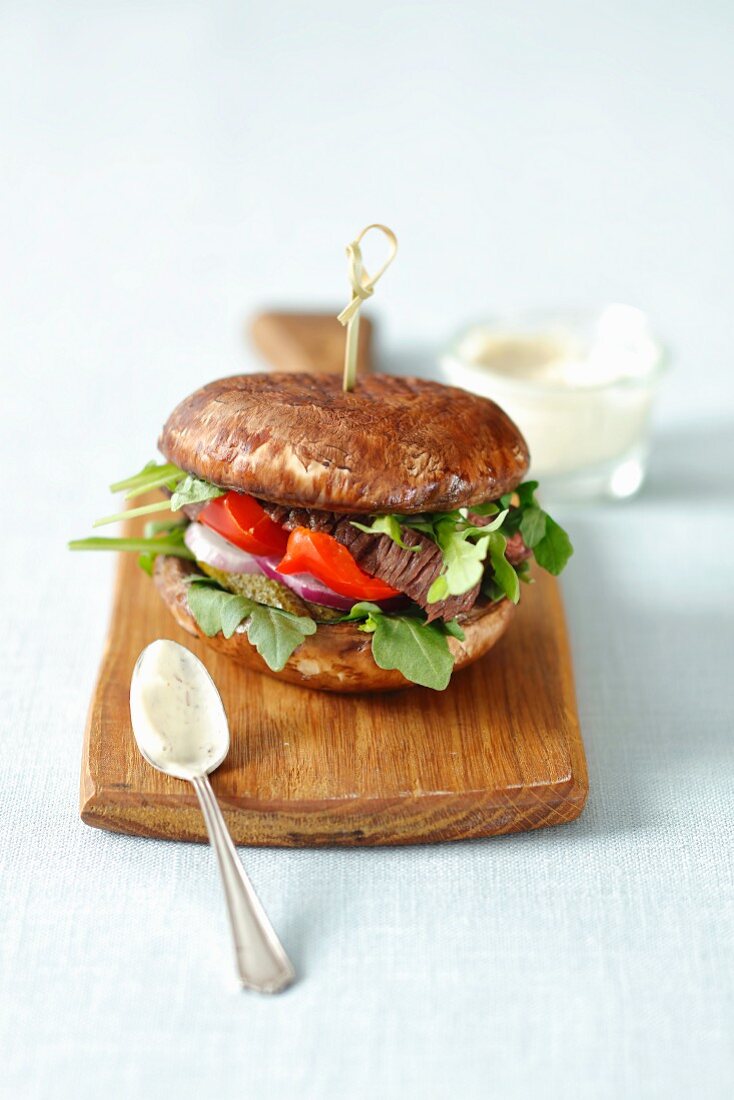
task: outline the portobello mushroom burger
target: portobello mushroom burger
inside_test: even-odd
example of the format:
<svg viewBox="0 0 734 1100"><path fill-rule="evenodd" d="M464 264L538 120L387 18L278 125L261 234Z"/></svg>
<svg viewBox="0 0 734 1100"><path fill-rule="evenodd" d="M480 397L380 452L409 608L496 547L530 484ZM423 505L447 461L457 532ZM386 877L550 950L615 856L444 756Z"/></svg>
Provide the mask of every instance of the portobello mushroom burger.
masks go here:
<svg viewBox="0 0 734 1100"><path fill-rule="evenodd" d="M514 422L489 399L427 380L375 374L358 379L352 392L343 391L340 378L328 374L256 373L211 382L180 402L165 424L158 444L165 462L148 464L140 473L110 487L133 499L155 490L161 498L97 523L159 512L140 538L92 538L70 543L72 549L136 550L178 625L244 666L308 687L341 692L384 691L416 684L442 691L455 671L477 660L493 646L510 622L532 559L552 574L560 573L572 551L568 536L538 504L535 481L523 481L530 461L526 444Z"/></svg>

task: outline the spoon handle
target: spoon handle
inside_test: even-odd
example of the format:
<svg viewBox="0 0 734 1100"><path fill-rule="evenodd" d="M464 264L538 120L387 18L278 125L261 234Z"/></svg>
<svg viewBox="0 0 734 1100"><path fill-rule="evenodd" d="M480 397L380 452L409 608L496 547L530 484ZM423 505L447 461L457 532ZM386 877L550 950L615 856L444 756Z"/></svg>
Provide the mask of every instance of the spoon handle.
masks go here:
<svg viewBox="0 0 734 1100"><path fill-rule="evenodd" d="M240 980L246 988L265 993L277 993L290 984L295 976L295 972L241 864L208 777L206 775L192 779L199 801L211 843L217 856L231 925Z"/></svg>

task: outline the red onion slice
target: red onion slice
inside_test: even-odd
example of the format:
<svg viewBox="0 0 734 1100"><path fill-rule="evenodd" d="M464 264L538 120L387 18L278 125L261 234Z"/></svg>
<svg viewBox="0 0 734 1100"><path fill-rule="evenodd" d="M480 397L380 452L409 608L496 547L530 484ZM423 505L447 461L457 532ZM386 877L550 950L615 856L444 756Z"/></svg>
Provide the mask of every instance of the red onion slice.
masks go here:
<svg viewBox="0 0 734 1100"><path fill-rule="evenodd" d="M281 574L277 569L280 557L258 557L258 561L263 573L288 587L304 600L338 610L349 611L355 604L363 601L341 595L309 573L295 574ZM406 604L407 600L402 595L382 601L370 601L386 609L395 609Z"/></svg>
<svg viewBox="0 0 734 1100"><path fill-rule="evenodd" d="M319 603L323 606L346 611L350 610L356 601L335 592L321 581L309 574L292 574L286 575L278 572L277 567L281 559L277 557L259 557L258 559L262 572L269 577L287 586L301 598L309 602Z"/></svg>
<svg viewBox="0 0 734 1100"><path fill-rule="evenodd" d="M236 546L211 529L198 522L192 522L187 527L184 536L184 541L197 560L223 572L233 574L258 574L262 572L257 558Z"/></svg>

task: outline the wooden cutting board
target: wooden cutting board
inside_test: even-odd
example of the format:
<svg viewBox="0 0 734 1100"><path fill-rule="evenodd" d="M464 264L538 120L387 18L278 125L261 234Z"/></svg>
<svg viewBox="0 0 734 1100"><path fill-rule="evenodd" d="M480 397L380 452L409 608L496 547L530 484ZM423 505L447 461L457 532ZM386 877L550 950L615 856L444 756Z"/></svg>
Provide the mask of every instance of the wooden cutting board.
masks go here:
<svg viewBox="0 0 734 1100"><path fill-rule="evenodd" d="M133 741L128 704L130 679L137 656L153 639L166 636L188 646L207 666L223 697L232 735L231 753L211 779L234 839L240 844L289 846L382 845L453 840L526 830L572 821L582 812L589 786L576 708L569 648L558 582L538 570L534 586L526 588L514 621L496 647L475 665L455 675L445 693L416 688L385 695L336 695L299 688L243 669L207 648L178 627L132 554L120 554L109 634L89 712L84 742L81 781L81 817L89 825L124 833L185 840L207 840L202 819L191 785L160 775L142 759ZM304 317L280 314L267 320L291 349ZM308 347L323 346L332 336L333 318L326 317L327 331L311 316L302 369L309 369ZM127 522L124 533L140 534L142 520Z"/></svg>

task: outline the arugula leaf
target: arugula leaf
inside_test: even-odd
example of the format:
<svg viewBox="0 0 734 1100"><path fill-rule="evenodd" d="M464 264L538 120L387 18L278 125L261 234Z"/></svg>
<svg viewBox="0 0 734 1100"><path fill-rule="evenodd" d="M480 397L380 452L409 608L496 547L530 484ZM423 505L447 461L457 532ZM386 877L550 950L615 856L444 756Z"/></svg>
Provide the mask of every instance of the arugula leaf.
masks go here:
<svg viewBox="0 0 734 1100"><path fill-rule="evenodd" d="M475 542L469 540L470 530L461 530L449 519L442 519L435 525L437 542L442 553L444 569L445 590L447 594L459 595L468 591L481 580L488 546L487 536ZM431 588L443 589L442 585L436 586L435 581ZM429 602L435 602L429 594Z"/></svg>
<svg viewBox="0 0 734 1100"><path fill-rule="evenodd" d="M108 550L131 551L145 553L164 554L192 560L194 556L185 544L177 538L118 538L92 537L84 539L71 541L68 545L69 550Z"/></svg>
<svg viewBox="0 0 734 1100"><path fill-rule="evenodd" d="M427 601L432 604L451 595L462 595L480 582L484 574L484 564L490 543L490 535L501 527L507 515L507 510L500 512L495 507L495 519L484 527L477 527L467 523L459 514L459 523L449 514L434 522L435 537L442 554L444 569L441 575L434 580L427 594Z"/></svg>
<svg viewBox="0 0 734 1100"><path fill-rule="evenodd" d="M170 481L177 481L185 476L185 472L172 463L158 464L153 461L147 463L139 473L110 485L110 491L114 493L131 489L130 495L146 492L150 488L157 487L153 482L160 484L166 484Z"/></svg>
<svg viewBox="0 0 734 1100"><path fill-rule="evenodd" d="M165 511L178 511L183 505L212 499L224 495L225 490L189 475L171 465L159 466L148 464L141 473L125 481L116 483L117 488L130 487L126 495L127 500L156 488L167 487L173 492L171 498L128 510L101 518L93 522L93 527L97 527L142 515Z"/></svg>
<svg viewBox="0 0 734 1100"><path fill-rule="evenodd" d="M535 492L538 487L538 481L529 481L521 484L515 491L518 497L520 503L520 507L529 507L536 504L535 497Z"/></svg>
<svg viewBox="0 0 734 1100"><path fill-rule="evenodd" d="M170 519L159 521L149 521L145 524L144 531L145 538L151 538L164 532L183 541L184 534L189 521L184 517L177 518L172 516Z"/></svg>
<svg viewBox="0 0 734 1100"><path fill-rule="evenodd" d="M494 579L496 583L510 600L515 604L519 602L520 590L518 576L514 569L507 561L505 557L506 540L504 536L498 532L494 532L489 537L489 551L494 573Z"/></svg>
<svg viewBox="0 0 734 1100"><path fill-rule="evenodd" d="M368 534L382 534L386 535L401 548L412 551L419 551L421 546L408 546L403 540L401 534L401 524L398 517L394 515L383 515L376 517L370 525L365 525L355 521L350 521L352 526Z"/></svg>
<svg viewBox="0 0 734 1100"><path fill-rule="evenodd" d="M160 466L150 463L151 469L145 481L134 484L125 494L125 499L129 500L158 488L165 487L172 493L178 484L185 476L184 472L171 464Z"/></svg>
<svg viewBox="0 0 734 1100"><path fill-rule="evenodd" d="M482 583L481 590L482 594L486 596L491 602L496 602L505 598L505 592L496 581L492 574L486 574Z"/></svg>
<svg viewBox="0 0 734 1100"><path fill-rule="evenodd" d="M545 536L534 546L534 555L537 562L540 566L553 575L559 575L573 553L573 548L567 533L546 513Z"/></svg>
<svg viewBox="0 0 734 1100"><path fill-rule="evenodd" d="M250 613L253 602L245 597L229 593L213 585L193 582L189 586L187 597L188 607L197 623L208 637L212 637L221 632L225 638L230 638L240 624Z"/></svg>
<svg viewBox="0 0 734 1100"><path fill-rule="evenodd" d="M149 577L153 576L155 560L156 555L149 552L140 553L138 557L138 565Z"/></svg>
<svg viewBox="0 0 734 1100"><path fill-rule="evenodd" d="M520 582L529 585L533 584L534 580L530 572L530 563L528 560L524 560L517 565L513 566Z"/></svg>
<svg viewBox="0 0 734 1100"><path fill-rule="evenodd" d="M106 550L131 551L140 553L139 564L148 575L152 575L155 558L161 554L194 560L194 556L185 544L184 537L187 522L173 518L162 522L149 522L145 525L144 537L122 538L95 537L68 542L69 550Z"/></svg>
<svg viewBox="0 0 734 1100"><path fill-rule="evenodd" d="M423 533L435 541L435 535L434 522L439 516L403 516L397 517L402 526L406 526L413 530Z"/></svg>
<svg viewBox="0 0 734 1100"><path fill-rule="evenodd" d="M444 633L453 637L461 641L465 640L465 634L458 622L456 618L448 621L438 621Z"/></svg>
<svg viewBox="0 0 734 1100"><path fill-rule="evenodd" d="M185 545L184 540L185 529L187 525L185 519L178 519L172 518L171 520L157 521L148 521L144 526L144 537L160 544L161 536L165 535L169 547L176 545ZM156 548L139 554L138 563L141 569L149 576L153 575L155 559L160 551Z"/></svg>
<svg viewBox="0 0 734 1100"><path fill-rule="evenodd" d="M227 592L206 578L194 578L188 588L187 601L192 615L205 634L211 637L221 632L225 638L230 638L244 620L249 619L246 628L248 638L271 670L276 671L282 670L290 656L306 637L315 633L317 624L309 617L292 615L292 613L261 605L250 599Z"/></svg>
<svg viewBox="0 0 734 1100"><path fill-rule="evenodd" d="M483 504L469 506L464 510L468 513L480 516L496 515L500 510L500 508L496 502L488 502Z"/></svg>
<svg viewBox="0 0 734 1100"><path fill-rule="evenodd" d="M463 640L464 633L454 619L449 623L428 623L416 616L385 613L375 604L363 602L355 605L342 621L365 619L359 629L372 634L372 655L378 667L388 670L397 669L408 681L436 690L442 690L448 685L453 667L454 659L448 646L447 634Z"/></svg>
<svg viewBox="0 0 734 1100"><path fill-rule="evenodd" d="M425 623L414 617L381 614L374 617L375 627L372 642L372 655L378 667L387 670L397 669L410 682L436 690L444 690L450 681L454 660L449 649L446 635L433 624Z"/></svg>
<svg viewBox="0 0 734 1100"><path fill-rule="evenodd" d="M317 628L316 623L310 618L303 616L296 616L291 613L259 604L255 604L251 612L247 631L249 639L272 670L279 671L284 667L291 655L307 636L315 634Z"/></svg>
<svg viewBox="0 0 734 1100"><path fill-rule="evenodd" d="M547 517L546 513L536 505L532 505L524 509L519 524L519 528L526 546L531 550L542 540L545 534Z"/></svg>
<svg viewBox="0 0 734 1100"><path fill-rule="evenodd" d="M367 601L363 601L353 605L349 613L345 614L340 621L353 621L361 619L368 619L375 615L379 615L384 613L378 605Z"/></svg>
<svg viewBox="0 0 734 1100"><path fill-rule="evenodd" d="M142 506L104 517L94 521L92 525L94 528L143 515L164 511L170 511L171 506L170 501L165 500Z"/></svg>
<svg viewBox="0 0 734 1100"><path fill-rule="evenodd" d="M226 491L212 484L188 474L177 487L170 500L170 507L173 512L179 510L183 505L197 503L225 495Z"/></svg>
<svg viewBox="0 0 734 1100"><path fill-rule="evenodd" d="M436 577L430 586L426 595L426 601L429 603L435 603L447 598L449 594L449 590L446 575L443 573Z"/></svg>
<svg viewBox="0 0 734 1100"><path fill-rule="evenodd" d="M518 502L516 506L511 507L509 516L503 525L503 533L510 535L519 530L526 545L533 551L536 562L544 569L553 575L557 575L562 571L573 552L572 544L566 532L540 507L534 493L538 487L537 481L527 481L516 488L515 493ZM502 505L510 505L514 494L507 494L501 498Z"/></svg>
<svg viewBox="0 0 734 1100"><path fill-rule="evenodd" d="M503 525L509 513L509 509L504 509L496 515L496 518L488 524L480 527L476 526L468 525L462 528L462 532L465 536L479 538L483 537L487 534L500 529Z"/></svg>

